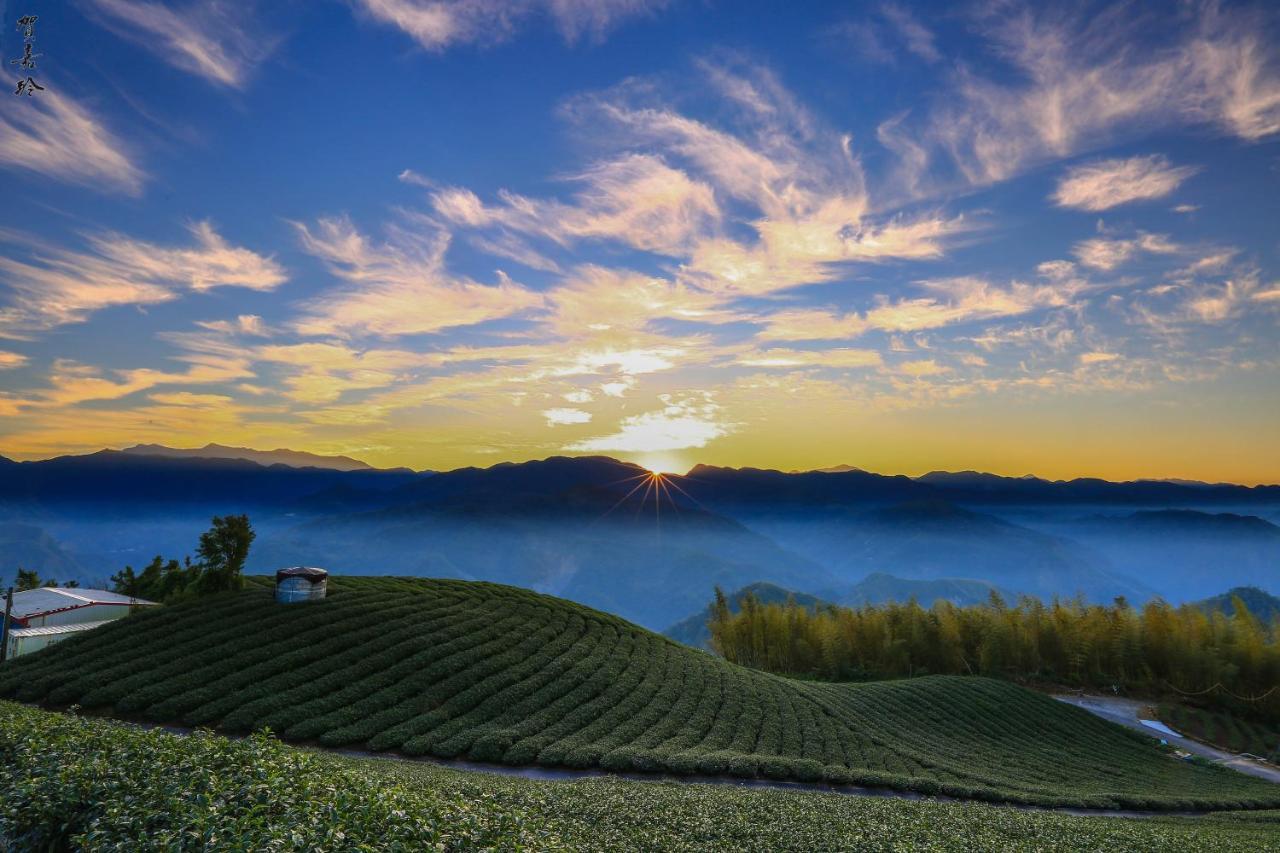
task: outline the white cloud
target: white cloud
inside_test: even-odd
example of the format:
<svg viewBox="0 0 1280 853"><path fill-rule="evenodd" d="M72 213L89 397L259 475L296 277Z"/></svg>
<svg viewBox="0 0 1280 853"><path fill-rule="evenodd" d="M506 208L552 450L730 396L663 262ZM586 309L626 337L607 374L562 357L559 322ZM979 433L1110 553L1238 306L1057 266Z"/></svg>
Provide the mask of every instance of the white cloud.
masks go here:
<svg viewBox="0 0 1280 853"><path fill-rule="evenodd" d="M600 386L601 391L607 396L619 398L624 397L627 391L634 386L635 381L629 377L624 377L620 379L605 383Z"/></svg>
<svg viewBox="0 0 1280 853"><path fill-rule="evenodd" d="M185 291L203 291L218 287L241 287L256 290L271 290L286 280L285 270L273 259L227 243L207 221L188 226L195 240L194 247L176 248L145 242L110 232L89 237L90 252L78 252L58 247L43 247L30 263L0 256L0 269L13 296L0 310L0 336L20 336L60 325L83 321L91 312L116 305L161 303L175 298ZM3 235L12 241L18 235Z"/></svg>
<svg viewBox="0 0 1280 853"><path fill-rule="evenodd" d="M591 422L592 417L590 413L582 410L570 408L553 408L542 411L542 414L549 426L580 424Z"/></svg>
<svg viewBox="0 0 1280 853"><path fill-rule="evenodd" d="M396 26L429 50L440 51L457 44L491 44L509 39L527 19L539 15L550 17L565 40L571 43L583 38L599 41L612 29L626 19L651 14L668 5L668 0L350 0L379 22Z"/></svg>
<svg viewBox="0 0 1280 853"><path fill-rule="evenodd" d="M346 219L319 219L314 232L304 224L294 223L305 251L325 261L332 273L349 284L313 299L306 304L303 315L294 326L304 335L348 334L362 332L384 336L426 333L503 318L542 304L542 297L500 275L498 285L485 285L447 273L444 260L450 236L423 218L409 221L410 228L395 226L389 229L390 241L379 245L371 243Z"/></svg>
<svg viewBox="0 0 1280 853"><path fill-rule="evenodd" d="M940 176L940 167L952 168L961 182L980 185L1005 180L1037 164L1101 146L1127 134L1148 133L1155 127L1211 123L1244 140L1258 140L1280 131L1280 71L1274 42L1247 10L1224 10L1212 2L1189 8L1186 17L1169 17L1156 27L1139 5L1119 4L1106 9L1069 11L1056 4L1015 3L980 6L977 27L987 37L989 50L1015 68L1016 74L990 78L962 63L932 109L918 110L910 124L883 141L912 162L904 184L925 189L924 175Z"/></svg>
<svg viewBox="0 0 1280 853"><path fill-rule="evenodd" d="M193 0L179 9L140 0L87 0L111 30L155 53L171 65L214 83L234 88L244 87L251 69L272 49L273 41L247 20L253 13L252 4L243 2L229 3L222 0Z"/></svg>
<svg viewBox="0 0 1280 853"><path fill-rule="evenodd" d="M0 115L0 165L39 173L55 180L115 191L135 196L140 194L145 176L143 170L136 165L120 141L97 120L89 110L67 96L59 93L51 85L37 98L9 99L7 107Z"/></svg>
<svg viewBox="0 0 1280 853"><path fill-rule="evenodd" d="M1002 287L975 277L961 277L921 281L916 284L931 292L931 296L891 300L881 296L876 306L862 313L854 312L839 314L828 310L816 309L777 312L761 319L767 324L758 337L768 340L830 340L854 338L872 330L887 332L914 332L978 320L1017 316L1042 308L1066 307L1087 287L1082 280L1069 276L1071 264L1067 263L1066 268L1047 267L1041 271L1051 281L1037 284L1014 281Z"/></svg>
<svg viewBox="0 0 1280 853"><path fill-rule="evenodd" d="M1095 238L1079 242L1073 248L1073 252L1082 264L1095 269L1110 271L1135 257L1140 253L1163 254L1176 254L1181 250L1179 246L1169 240L1166 236L1147 233L1140 233L1137 237L1129 239L1112 239L1104 237Z"/></svg>
<svg viewBox="0 0 1280 853"><path fill-rule="evenodd" d="M270 334L259 315L243 314L238 316L233 320L205 321L199 321L195 324L204 329L229 335L242 335L258 337L265 337Z"/></svg>
<svg viewBox="0 0 1280 853"><path fill-rule="evenodd" d="M632 153L599 164L570 179L584 187L571 204L546 200L537 200L503 191L500 204L488 206L467 189L443 188L430 194L435 213L454 225L473 228L498 228L546 238L561 245L580 239L610 239L641 249L668 254L682 253L695 238L718 221L720 214L710 186L690 179L686 173L670 167L656 156ZM514 246L509 241L495 244L512 258Z"/></svg>
<svg viewBox="0 0 1280 853"><path fill-rule="evenodd" d="M680 398L663 394L664 408L623 418L616 433L576 442L566 446L566 450L580 452L654 452L704 447L712 441L732 432L737 425L719 421L720 407L711 400L710 395L703 394Z"/></svg>
<svg viewBox="0 0 1280 853"><path fill-rule="evenodd" d="M1161 154L1120 159L1103 160L1073 168L1060 182L1053 196L1056 205L1092 211L1099 211L1135 201L1161 198L1171 193L1185 180L1198 170L1193 167L1175 167Z"/></svg>

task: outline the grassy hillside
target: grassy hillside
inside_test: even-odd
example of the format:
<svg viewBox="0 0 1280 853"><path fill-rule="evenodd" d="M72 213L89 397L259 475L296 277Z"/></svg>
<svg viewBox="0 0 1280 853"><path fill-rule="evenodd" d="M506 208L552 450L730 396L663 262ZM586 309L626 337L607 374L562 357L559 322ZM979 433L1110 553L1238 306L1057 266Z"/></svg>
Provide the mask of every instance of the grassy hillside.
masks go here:
<svg viewBox="0 0 1280 853"><path fill-rule="evenodd" d="M978 678L938 677L854 685L807 683L737 667L600 612L528 591L484 583L393 578L332 578L330 599L313 604L277 605L264 582L246 591L135 615L0 667L0 697L105 711L113 715L246 731L267 725L291 740L495 762L848 782L1030 803L1154 808L1280 806L1280 787L1213 767L1182 763L1159 750L1152 740L1011 684Z"/></svg>
<svg viewBox="0 0 1280 853"><path fill-rule="evenodd" d="M764 850L1212 850L1228 853L1273 849L1280 811L1132 819L1031 812L982 804L915 801L705 785L656 784L600 778L570 782L553 782L462 772L427 764L317 755L260 737L230 742L209 735L185 737L0 703L0 835L15 849L154 850L192 849L353 850Z"/></svg>

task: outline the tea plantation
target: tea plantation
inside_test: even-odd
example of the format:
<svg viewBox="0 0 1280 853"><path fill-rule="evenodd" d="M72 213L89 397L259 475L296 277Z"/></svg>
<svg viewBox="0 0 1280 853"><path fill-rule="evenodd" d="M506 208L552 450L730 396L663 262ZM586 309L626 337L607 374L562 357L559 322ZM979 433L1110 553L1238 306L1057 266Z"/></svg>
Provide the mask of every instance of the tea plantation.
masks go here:
<svg viewBox="0 0 1280 853"><path fill-rule="evenodd" d="M289 741L491 762L852 783L1027 804L1158 809L1231 809L1280 807L1280 786L1211 766L1178 761L1146 737L1008 683L977 678L935 677L864 684L827 684L800 682L735 666L598 611L521 589L463 581L381 578L331 578L327 601L278 606L264 580L243 591L137 614L0 667L0 697L55 706L73 705L114 716L246 732L267 726Z"/></svg>
<svg viewBox="0 0 1280 853"><path fill-rule="evenodd" d="M835 794L742 789L730 786L635 782L601 778L570 782L548 782L457 771L427 764L341 757L298 750L261 735L235 742L204 733L188 737L0 703L0 849L112 851L227 850L326 851L497 850L664 851L703 850L1198 851L1229 853L1278 849L1280 812L1233 812L1190 818L1123 819L1024 811L992 805L840 796Z"/></svg>

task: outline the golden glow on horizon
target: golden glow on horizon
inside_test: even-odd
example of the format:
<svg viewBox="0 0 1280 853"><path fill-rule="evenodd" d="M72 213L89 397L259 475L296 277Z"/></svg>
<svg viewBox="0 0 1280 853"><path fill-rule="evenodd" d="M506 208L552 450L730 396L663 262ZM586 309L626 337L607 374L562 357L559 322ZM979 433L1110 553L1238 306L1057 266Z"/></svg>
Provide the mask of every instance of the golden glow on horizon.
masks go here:
<svg viewBox="0 0 1280 853"><path fill-rule="evenodd" d="M665 453L656 453L654 454L647 454L637 457L634 461L655 475L674 474L685 474L692 466L675 454Z"/></svg>

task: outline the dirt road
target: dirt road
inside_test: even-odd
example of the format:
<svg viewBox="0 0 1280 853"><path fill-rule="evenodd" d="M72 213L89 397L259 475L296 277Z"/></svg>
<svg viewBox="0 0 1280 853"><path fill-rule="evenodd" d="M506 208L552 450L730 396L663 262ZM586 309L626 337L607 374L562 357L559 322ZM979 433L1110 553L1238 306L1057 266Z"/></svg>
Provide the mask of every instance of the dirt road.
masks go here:
<svg viewBox="0 0 1280 853"><path fill-rule="evenodd" d="M1144 725L1139 721L1144 708L1150 708L1150 703L1118 697L1072 694L1054 694L1053 698L1080 707L1108 720L1141 732L1154 738L1167 740L1171 745L1241 772L1280 784L1280 769L1267 763L1256 761L1206 745L1192 739L1163 733Z"/></svg>

